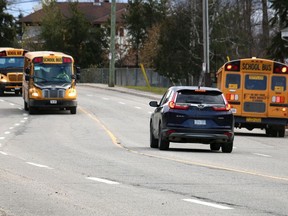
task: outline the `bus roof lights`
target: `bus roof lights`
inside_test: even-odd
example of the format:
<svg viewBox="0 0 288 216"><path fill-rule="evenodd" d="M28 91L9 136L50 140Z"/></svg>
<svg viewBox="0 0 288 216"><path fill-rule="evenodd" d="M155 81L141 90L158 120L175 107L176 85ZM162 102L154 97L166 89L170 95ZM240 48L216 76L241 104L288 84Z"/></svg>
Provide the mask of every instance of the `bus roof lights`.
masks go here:
<svg viewBox="0 0 288 216"><path fill-rule="evenodd" d="M1 51L0 54L0 56L6 56L6 52L5 51Z"/></svg>
<svg viewBox="0 0 288 216"><path fill-rule="evenodd" d="M33 59L33 63L42 63L43 61L43 57L37 57Z"/></svg>
<svg viewBox="0 0 288 216"><path fill-rule="evenodd" d="M283 69L282 70L281 69L282 73L287 73L287 67L285 66L281 68Z"/></svg>
<svg viewBox="0 0 288 216"><path fill-rule="evenodd" d="M240 61L234 61L227 63L225 66L225 70L228 71L240 71Z"/></svg>
<svg viewBox="0 0 288 216"><path fill-rule="evenodd" d="M63 57L63 63L72 63L72 59L71 58Z"/></svg>

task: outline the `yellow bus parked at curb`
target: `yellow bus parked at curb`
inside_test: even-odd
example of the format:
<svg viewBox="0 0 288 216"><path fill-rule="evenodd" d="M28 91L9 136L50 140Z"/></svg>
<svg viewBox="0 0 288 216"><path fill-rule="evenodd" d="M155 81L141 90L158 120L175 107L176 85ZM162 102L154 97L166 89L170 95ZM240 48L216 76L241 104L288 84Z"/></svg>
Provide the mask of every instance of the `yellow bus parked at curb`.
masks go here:
<svg viewBox="0 0 288 216"><path fill-rule="evenodd" d="M72 56L60 52L44 51L36 51L34 52L29 52L25 54L23 84L22 94L24 101L24 109L31 114L35 113L39 109L47 109L70 110L71 114L76 114L77 106L77 101L76 80L80 80L80 72L78 68L74 66L74 60Z"/></svg>
<svg viewBox="0 0 288 216"><path fill-rule="evenodd" d="M20 94L22 90L22 85L24 61L24 56L27 51L23 49L7 47L0 47L0 95L4 95L5 92L15 92L15 94Z"/></svg>
<svg viewBox="0 0 288 216"><path fill-rule="evenodd" d="M221 89L227 100L231 106L234 114L235 122L235 127L251 130L255 128L265 129L267 135L277 137L285 137L285 128L288 124L288 65L278 62L272 60L256 58L246 58L227 62L217 71L217 87Z"/></svg>

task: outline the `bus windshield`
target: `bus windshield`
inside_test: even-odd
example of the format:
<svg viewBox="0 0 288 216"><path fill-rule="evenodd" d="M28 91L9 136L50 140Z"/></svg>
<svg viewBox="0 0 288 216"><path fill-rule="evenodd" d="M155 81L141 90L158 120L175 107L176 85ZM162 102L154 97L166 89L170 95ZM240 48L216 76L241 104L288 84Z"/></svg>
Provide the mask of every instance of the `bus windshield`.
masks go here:
<svg viewBox="0 0 288 216"><path fill-rule="evenodd" d="M72 79L72 65L70 64L36 64L34 67L34 81L35 83L54 82L66 82L70 83Z"/></svg>
<svg viewBox="0 0 288 216"><path fill-rule="evenodd" d="M1 57L0 60L0 68L13 68L22 67L23 69L24 65L24 57Z"/></svg>

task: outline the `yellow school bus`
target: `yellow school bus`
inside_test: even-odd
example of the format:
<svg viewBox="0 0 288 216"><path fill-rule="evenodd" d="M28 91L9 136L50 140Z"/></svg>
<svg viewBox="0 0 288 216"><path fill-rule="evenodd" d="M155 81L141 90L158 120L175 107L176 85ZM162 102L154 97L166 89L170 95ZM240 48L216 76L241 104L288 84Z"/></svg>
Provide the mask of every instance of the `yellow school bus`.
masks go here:
<svg viewBox="0 0 288 216"><path fill-rule="evenodd" d="M24 56L27 51L23 49L14 48L8 47L0 47L0 95L2 95L6 92L15 92L15 94L20 94L22 89L22 80L23 72L24 60Z"/></svg>
<svg viewBox="0 0 288 216"><path fill-rule="evenodd" d="M217 87L222 90L233 111L235 119L235 127L251 130L255 128L265 129L268 136L281 137L285 137L285 128L288 123L288 70L288 65L278 62L266 59L254 58L246 58L227 62L217 71Z"/></svg>
<svg viewBox="0 0 288 216"><path fill-rule="evenodd" d="M25 54L24 65L25 70L24 71L22 93L24 101L24 109L31 114L35 113L39 109L49 109L70 110L71 114L76 114L77 106L77 101L76 80L80 78L79 69L74 66L74 60L72 56L60 52L44 51L37 51L33 52L29 52Z"/></svg>

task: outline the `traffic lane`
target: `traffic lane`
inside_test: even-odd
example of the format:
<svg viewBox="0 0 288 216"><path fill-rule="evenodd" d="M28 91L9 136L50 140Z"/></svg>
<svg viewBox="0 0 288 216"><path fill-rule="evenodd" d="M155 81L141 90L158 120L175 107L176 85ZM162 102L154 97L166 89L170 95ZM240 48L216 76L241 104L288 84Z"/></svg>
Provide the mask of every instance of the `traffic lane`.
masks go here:
<svg viewBox="0 0 288 216"><path fill-rule="evenodd" d="M215 166L249 174L266 176L276 178L288 178L288 171L286 168L288 165L288 160L286 156L288 152L288 137L280 138L269 137L263 136L263 131L257 130L253 136L243 136L236 134L234 142L234 151L230 154L224 154L221 152L210 152L209 145L197 144L188 144L171 143L171 149L168 151L161 151L149 148L149 121L151 113L154 110L148 104L150 100L146 98L112 91L95 88L86 88L81 86L79 90L79 104L94 115L113 132L122 146L136 153L188 161L191 163L209 166ZM236 132L248 133L243 129L235 129Z"/></svg>
<svg viewBox="0 0 288 216"><path fill-rule="evenodd" d="M139 183L148 181L143 179L149 176L150 170L142 166L144 162L137 165L144 169L137 173L133 171L135 163L139 161L138 155L131 154L135 157L131 162L131 158L126 155L130 153L113 145L106 138L112 139L107 135L101 140L101 134L104 134L103 128L99 126L94 122L90 126L87 117L80 114L76 115L79 119L72 115L48 114L29 116L29 120L26 124L22 126L21 132L12 139L2 150L2 157L11 161L10 163L1 161L1 164L6 165L0 169L4 170L5 180L5 187L1 187L3 196L2 208L7 209L17 216L21 211L21 215L47 215L47 212L54 212L50 215L57 215L61 209L71 215L81 215L74 206L83 206L81 213L85 212L85 215L95 214L96 209L103 209L102 202L95 202L92 198L94 196L90 194L91 198L83 203L78 200L79 197L90 197L86 194L78 194L77 191L88 191L92 192L91 188L83 189L87 184L86 182L81 184L73 181L80 176L83 180L94 181L95 178L100 179L116 180L129 186L128 190L134 192L126 199L127 191L115 193L109 192L103 192L103 194L110 194L100 200L106 200L107 205L115 204L115 209L112 211L111 216L123 208L135 215L141 215L138 211L145 212L143 215L161 215L158 211L160 205L165 205L165 203L180 203L181 209L186 209L190 211L193 205L189 205L183 201L187 196L178 196L177 193L171 192L163 194L162 190L152 190L142 186ZM177 210L174 205L173 209L169 209L165 214L175 215ZM35 210L36 206L42 206L49 196L49 202L40 210ZM201 206L199 212L206 212L209 208ZM160 182L166 182L162 179L156 181L156 189ZM105 212L108 206L104 206L103 215L110 215ZM155 164L151 159L147 158L151 166ZM11 191L14 191L14 196L7 198ZM76 189L71 188L71 184L80 186ZM123 158L128 158L126 162L119 164L119 161L123 161ZM93 204L94 208L87 206L86 202ZM119 196L124 197L123 202L119 202ZM151 210L151 203L158 203ZM75 137L69 138L71 134L78 134ZM121 164L125 168L125 164L130 166L123 170ZM76 194L73 196L67 198L67 194ZM141 177L140 181L133 176ZM63 180L58 178L63 174ZM113 149L118 150L113 154ZM11 173L11 175L5 175L5 173ZM149 192L149 200L146 199ZM137 203L131 207L131 203ZM163 200L162 196L168 198ZM99 130L99 134L94 132ZM157 169L156 178L159 171ZM147 205L143 200L147 200ZM144 174L147 169L148 173ZM177 198L173 198L176 194ZM124 155L119 154L119 151ZM121 178L126 177L126 180Z"/></svg>
<svg viewBox="0 0 288 216"><path fill-rule="evenodd" d="M17 168L15 172L19 173L26 178L30 178L35 179L35 182L53 182L53 179L57 180L59 178L50 172L56 170L66 176L68 183L63 185L69 185L70 180L74 178L70 174L80 175L87 180L98 179L106 179L109 181L118 182L122 185L128 185L130 190L134 191L135 187L144 190L145 200L155 203L154 207L147 210L152 214L159 209L159 200L154 200L153 197L167 197L167 203L185 203L185 208L192 208L193 213L195 208L207 213L216 211L209 206L192 202L196 200L210 204L214 204L227 207L241 205L235 211L245 213L253 211L262 212L268 211L262 208L263 201L252 188L245 186L247 182L247 178L242 176L244 184L239 184L232 181L239 178L234 173L229 177L226 170L221 170L213 168L194 166L189 166L182 162L151 157L142 154L138 155L131 151L124 150L114 143L106 128L104 129L103 124L97 120L96 116L90 115L83 112L84 115L78 115L82 112L80 108L80 112L76 115L64 114L53 114L33 115L29 117L28 124L22 127L26 129L15 138L15 142L10 142L4 149L10 155L17 158L21 158L25 164L38 169L44 169L50 175L47 176L42 173L22 171L22 167ZM259 202L254 202L252 206L247 201L251 195L243 194L243 191L248 191L256 197ZM112 141L104 140L103 143L99 137L105 131L111 140ZM265 179L259 178L261 183L271 190L271 186ZM286 197L281 195L282 190L273 190L278 193L282 200L286 200ZM281 209L282 203L275 199L277 209ZM173 209L167 208L167 212L180 211L172 205ZM62 130L58 125L66 126L69 130ZM127 191L119 192L126 199ZM264 190L264 194L258 194L265 198L268 192ZM143 203L143 198L134 201L138 203ZM207 176L213 177L207 181ZM239 202L233 202L241 197ZM131 212L136 211L132 206ZM221 213L221 215L226 214L232 215L230 213ZM54 134L62 132L60 136ZM69 139L72 133L73 139ZM80 134L80 136L74 136L74 134ZM31 136L35 138L31 142ZM272 207L269 211L275 211ZM102 132L97 135L96 131ZM73 190L68 187L67 191ZM89 122L88 118L94 120ZM41 136L41 132L46 136ZM87 177L92 177L92 179L87 179ZM173 197L177 194L177 199ZM111 199L108 195L107 200ZM144 196L141 192L141 198ZM146 191L148 186L149 192ZM115 208L122 208L118 206ZM212 193L215 197L211 196Z"/></svg>

